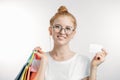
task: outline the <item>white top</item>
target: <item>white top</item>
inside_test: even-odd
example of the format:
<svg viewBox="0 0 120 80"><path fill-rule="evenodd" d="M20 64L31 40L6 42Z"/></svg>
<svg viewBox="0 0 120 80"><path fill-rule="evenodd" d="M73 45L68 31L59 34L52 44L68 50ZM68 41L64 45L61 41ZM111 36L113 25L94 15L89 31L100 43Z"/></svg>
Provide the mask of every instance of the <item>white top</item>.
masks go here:
<svg viewBox="0 0 120 80"><path fill-rule="evenodd" d="M89 76L89 70L90 62L89 58L88 58L85 56L83 56L79 54L75 54L71 59L63 61L57 61L52 58L49 54L48 52L46 53L48 57L48 65L46 69L45 76L45 80L80 80L88 76ZM38 70L40 62L40 60L38 60L34 59L32 64L32 68L31 70L32 72L36 72Z"/></svg>

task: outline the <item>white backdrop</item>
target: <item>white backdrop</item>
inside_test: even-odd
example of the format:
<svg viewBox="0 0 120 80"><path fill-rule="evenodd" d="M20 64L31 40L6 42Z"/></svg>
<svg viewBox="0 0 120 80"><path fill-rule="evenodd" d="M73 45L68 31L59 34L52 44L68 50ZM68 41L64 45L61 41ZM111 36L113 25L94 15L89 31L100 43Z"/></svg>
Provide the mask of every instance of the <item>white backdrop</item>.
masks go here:
<svg viewBox="0 0 120 80"><path fill-rule="evenodd" d="M98 67L97 78L97 80L119 80L120 78L120 57L120 26L120 1L118 0L98 0L100 1L94 0L0 0L0 56L0 80L14 80L14 79L28 58L32 51L34 47L39 46L41 46L44 51L46 51L50 50L50 39L48 31L50 17L51 18L57 10L59 6L64 5L68 8L68 9L77 19L78 24L77 33L71 43L71 48L76 52L87 56L94 55L89 53L89 44L94 43L103 45L108 51L109 53L107 57L105 62Z"/></svg>

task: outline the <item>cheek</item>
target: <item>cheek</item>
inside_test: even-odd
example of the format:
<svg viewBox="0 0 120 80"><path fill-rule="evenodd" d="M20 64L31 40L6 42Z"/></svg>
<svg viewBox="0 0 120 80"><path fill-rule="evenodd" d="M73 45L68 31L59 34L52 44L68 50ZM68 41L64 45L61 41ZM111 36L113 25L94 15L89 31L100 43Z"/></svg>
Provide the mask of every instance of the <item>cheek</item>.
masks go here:
<svg viewBox="0 0 120 80"><path fill-rule="evenodd" d="M51 35L53 39L56 39L57 38L57 34L53 32L51 32Z"/></svg>
<svg viewBox="0 0 120 80"><path fill-rule="evenodd" d="M70 35L68 38L68 40L69 42L72 38Z"/></svg>
<svg viewBox="0 0 120 80"><path fill-rule="evenodd" d="M69 40L70 39L74 38L73 37L72 33L71 35L68 35Z"/></svg>

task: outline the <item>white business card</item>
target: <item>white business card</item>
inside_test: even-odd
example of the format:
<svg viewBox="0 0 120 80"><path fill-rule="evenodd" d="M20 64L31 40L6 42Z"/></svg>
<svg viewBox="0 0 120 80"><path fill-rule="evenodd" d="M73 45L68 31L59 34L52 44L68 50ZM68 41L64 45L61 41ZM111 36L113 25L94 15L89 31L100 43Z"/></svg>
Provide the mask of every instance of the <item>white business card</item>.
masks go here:
<svg viewBox="0 0 120 80"><path fill-rule="evenodd" d="M103 47L102 45L98 44L90 44L89 47L89 52L91 53L95 53L100 52Z"/></svg>

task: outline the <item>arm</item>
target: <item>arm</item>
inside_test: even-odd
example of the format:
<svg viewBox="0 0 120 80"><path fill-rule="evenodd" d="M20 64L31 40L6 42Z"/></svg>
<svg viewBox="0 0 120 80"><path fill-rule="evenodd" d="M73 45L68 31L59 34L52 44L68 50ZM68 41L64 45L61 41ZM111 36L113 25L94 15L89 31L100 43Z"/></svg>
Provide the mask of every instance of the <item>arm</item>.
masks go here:
<svg viewBox="0 0 120 80"><path fill-rule="evenodd" d="M96 80L97 68L101 63L103 63L107 54L108 53L104 50L106 49L102 49L101 48L102 52L98 52L93 59L91 63L91 67L90 72L89 80Z"/></svg>
<svg viewBox="0 0 120 80"><path fill-rule="evenodd" d="M46 68L48 62L46 54L44 52L43 53L39 47L36 47L34 50L38 51L34 53L36 55L35 58L40 59L40 64L38 69L37 72L31 72L30 80L44 80L45 74L44 76Z"/></svg>
<svg viewBox="0 0 120 80"><path fill-rule="evenodd" d="M90 76L83 79L81 80L96 80L97 68L98 67L91 67L90 72Z"/></svg>
<svg viewBox="0 0 120 80"><path fill-rule="evenodd" d="M97 68L98 67L91 66L89 79L87 80L96 80Z"/></svg>
<svg viewBox="0 0 120 80"><path fill-rule="evenodd" d="M32 72L31 75L30 80L44 80L44 76L46 67L46 63L41 61L40 67L39 68L37 72Z"/></svg>

